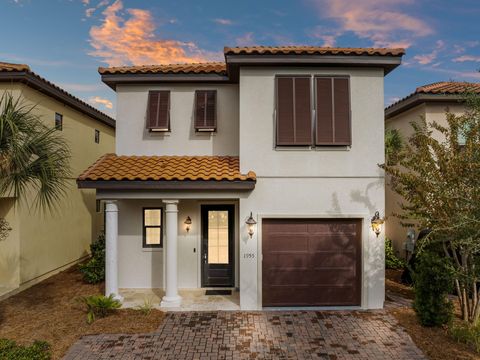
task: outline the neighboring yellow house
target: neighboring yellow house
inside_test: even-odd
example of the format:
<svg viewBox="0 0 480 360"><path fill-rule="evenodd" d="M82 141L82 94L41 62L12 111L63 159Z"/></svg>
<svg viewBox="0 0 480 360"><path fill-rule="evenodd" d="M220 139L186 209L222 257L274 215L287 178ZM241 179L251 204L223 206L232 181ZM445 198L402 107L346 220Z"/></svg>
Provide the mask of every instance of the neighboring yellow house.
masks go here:
<svg viewBox="0 0 480 360"><path fill-rule="evenodd" d="M398 129L405 141L406 141L413 131L410 123L418 121L424 117L428 123L436 122L444 126L448 126L445 114L447 110L452 113L458 115L464 113L465 107L462 101L464 91L472 91L480 94L480 83L452 82L438 82L431 84L419 87L412 94L389 106L385 110L385 125L386 129ZM388 184L388 177L386 180L386 227L385 225L386 236L392 240L395 249L402 257L405 253L405 243L407 239L407 232L410 230L401 225L399 219L391 215L400 212L400 204L402 200L400 196L393 192ZM420 229L411 229L415 231L415 240ZM434 132L434 135L440 136L439 132Z"/></svg>
<svg viewBox="0 0 480 360"><path fill-rule="evenodd" d="M36 105L35 111L49 127L57 126L66 139L71 149L71 171L72 177L69 181L69 187L56 212L52 213L36 212L32 206L32 199L15 204L12 198L0 198L0 218L5 218L12 229L6 240L0 242L0 299L26 288L60 271L84 258L88 254L89 245L103 227L103 215L96 203L95 190L79 190L76 185L75 177L103 154L115 151L115 120L32 72L27 65L0 63L0 97L6 92L12 93L15 98L19 97L26 105Z"/></svg>

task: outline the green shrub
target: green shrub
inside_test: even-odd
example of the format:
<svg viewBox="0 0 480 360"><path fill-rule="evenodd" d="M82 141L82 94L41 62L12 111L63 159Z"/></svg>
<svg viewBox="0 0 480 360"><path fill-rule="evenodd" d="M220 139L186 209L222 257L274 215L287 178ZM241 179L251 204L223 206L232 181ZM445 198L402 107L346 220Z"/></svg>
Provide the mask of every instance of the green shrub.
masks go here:
<svg viewBox="0 0 480 360"><path fill-rule="evenodd" d="M385 238L385 267L388 269L400 269L405 268L406 264L404 260L397 257L395 254L393 247L392 242L389 238Z"/></svg>
<svg viewBox="0 0 480 360"><path fill-rule="evenodd" d="M480 353L480 324L474 325L469 324L465 322L460 323L462 324L452 326L449 330L450 335L458 342L464 343L472 347L476 352Z"/></svg>
<svg viewBox="0 0 480 360"><path fill-rule="evenodd" d="M105 277L105 236L103 233L98 236L97 240L93 242L90 246L91 253L91 257L86 263L79 265L79 270L82 272L84 281L91 284L95 284L104 281Z"/></svg>
<svg viewBox="0 0 480 360"><path fill-rule="evenodd" d="M94 295L82 297L79 300L86 306L87 316L87 323L91 324L98 317L105 317L112 313L115 310L121 307L121 302L115 299L111 293L108 297L101 295Z"/></svg>
<svg viewBox="0 0 480 360"><path fill-rule="evenodd" d="M448 300L447 295L453 290L453 272L451 267L446 259L432 253L424 252L419 255L414 276L414 288L415 292L414 309L420 322L424 326L439 326L447 323L453 318L453 304Z"/></svg>
<svg viewBox="0 0 480 360"><path fill-rule="evenodd" d="M25 346L17 345L15 341L10 340L6 339L0 339L0 359L17 360L51 360L50 345L43 341L35 341L31 346Z"/></svg>

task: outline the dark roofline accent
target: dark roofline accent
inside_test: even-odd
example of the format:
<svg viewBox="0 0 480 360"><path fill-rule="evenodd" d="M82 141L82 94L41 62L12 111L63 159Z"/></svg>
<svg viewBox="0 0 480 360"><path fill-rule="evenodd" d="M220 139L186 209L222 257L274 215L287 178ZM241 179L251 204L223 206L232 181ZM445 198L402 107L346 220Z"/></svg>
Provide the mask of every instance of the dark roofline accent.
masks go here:
<svg viewBox="0 0 480 360"><path fill-rule="evenodd" d="M230 82L229 76L217 74L196 74L174 73L167 74L155 73L138 73L134 74L130 73L124 74L105 74L101 75L101 80L115 91L118 84L133 84L156 83L226 83Z"/></svg>
<svg viewBox="0 0 480 360"><path fill-rule="evenodd" d="M31 71L0 71L0 82L18 82L23 83L57 100L86 115L91 117L100 122L115 129L115 120L107 115L91 106L40 76Z"/></svg>
<svg viewBox="0 0 480 360"><path fill-rule="evenodd" d="M256 181L254 180L237 180L233 181L223 180L219 181L215 180L188 180L178 181L174 180L164 181L138 180L125 180L121 181L115 180L77 180L78 188L98 189L107 190L190 190L254 190Z"/></svg>
<svg viewBox="0 0 480 360"><path fill-rule="evenodd" d="M397 115L413 108L421 104L430 102L447 103L461 103L463 98L461 94L436 94L418 93L414 93L395 103L385 108L385 121Z"/></svg>

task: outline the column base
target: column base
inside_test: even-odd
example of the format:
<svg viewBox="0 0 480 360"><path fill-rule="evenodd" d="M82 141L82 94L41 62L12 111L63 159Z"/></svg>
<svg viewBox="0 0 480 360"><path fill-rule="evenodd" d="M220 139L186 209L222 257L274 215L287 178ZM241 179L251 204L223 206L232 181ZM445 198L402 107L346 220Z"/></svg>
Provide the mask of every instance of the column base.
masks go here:
<svg viewBox="0 0 480 360"><path fill-rule="evenodd" d="M170 297L164 296L160 304L161 307L180 307L182 298L180 296L176 296Z"/></svg>
<svg viewBox="0 0 480 360"><path fill-rule="evenodd" d="M119 294L113 293L109 293L111 294L106 295L108 294L104 295L107 296L107 297L111 295L113 295L113 299L118 300L118 301L123 302L124 298Z"/></svg>

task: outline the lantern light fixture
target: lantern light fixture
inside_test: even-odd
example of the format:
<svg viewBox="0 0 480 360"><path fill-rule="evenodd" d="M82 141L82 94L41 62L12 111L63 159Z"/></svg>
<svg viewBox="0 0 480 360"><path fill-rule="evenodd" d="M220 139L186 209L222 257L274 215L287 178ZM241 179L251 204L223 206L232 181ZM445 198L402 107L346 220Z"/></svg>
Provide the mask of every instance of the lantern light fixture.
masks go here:
<svg viewBox="0 0 480 360"><path fill-rule="evenodd" d="M380 235L382 229L382 225L383 225L385 221L384 218L380 218L379 210L378 212L377 210L371 220L371 227L377 237Z"/></svg>
<svg viewBox="0 0 480 360"><path fill-rule="evenodd" d="M257 223L253 217L251 212L249 217L248 218L245 222L247 226L248 230L248 234L250 237L251 238L253 237L254 231L255 226Z"/></svg>
<svg viewBox="0 0 480 360"><path fill-rule="evenodd" d="M185 231L186 229L187 233L190 231L190 227L192 223L192 221L190 217L188 215L184 222L185 226Z"/></svg>

